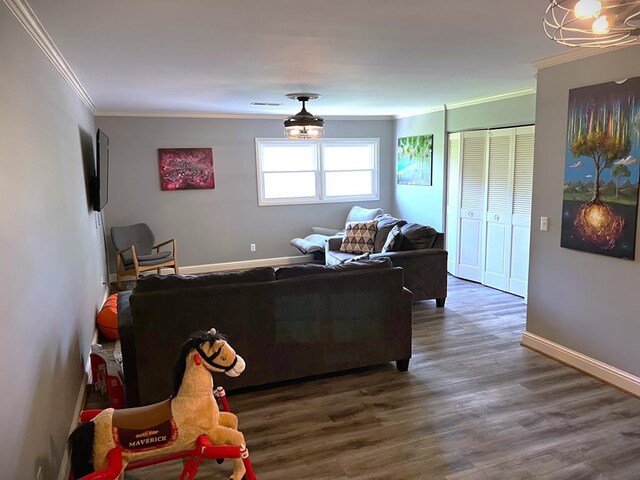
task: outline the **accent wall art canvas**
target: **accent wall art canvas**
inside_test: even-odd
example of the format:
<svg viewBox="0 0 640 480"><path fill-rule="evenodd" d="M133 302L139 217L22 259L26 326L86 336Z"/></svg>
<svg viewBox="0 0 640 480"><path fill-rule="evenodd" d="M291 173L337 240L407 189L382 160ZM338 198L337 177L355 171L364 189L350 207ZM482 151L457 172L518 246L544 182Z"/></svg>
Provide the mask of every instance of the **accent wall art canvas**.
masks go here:
<svg viewBox="0 0 640 480"><path fill-rule="evenodd" d="M640 77L569 90L568 122L563 199L563 210L561 240L562 247L626 259L634 260L638 203L640 143Z"/></svg>
<svg viewBox="0 0 640 480"><path fill-rule="evenodd" d="M419 136L398 138L397 155L397 184L404 185L424 185L428 186L432 185L433 135L423 135Z"/></svg>
<svg viewBox="0 0 640 480"><path fill-rule="evenodd" d="M174 148L172 149L158 149L159 164L161 187L162 191L168 191L194 189L215 189L212 148Z"/></svg>

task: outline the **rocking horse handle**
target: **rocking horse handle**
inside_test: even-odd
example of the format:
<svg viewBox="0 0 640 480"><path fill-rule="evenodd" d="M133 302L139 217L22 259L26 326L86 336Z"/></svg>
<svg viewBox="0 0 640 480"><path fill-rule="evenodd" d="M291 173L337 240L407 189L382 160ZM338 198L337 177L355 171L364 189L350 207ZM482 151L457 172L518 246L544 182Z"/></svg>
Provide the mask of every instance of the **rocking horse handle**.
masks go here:
<svg viewBox="0 0 640 480"><path fill-rule="evenodd" d="M214 391L214 396L219 399L220 399L221 403L222 403L223 411L227 412L231 412L229 404L227 399L225 390L222 386L218 386Z"/></svg>

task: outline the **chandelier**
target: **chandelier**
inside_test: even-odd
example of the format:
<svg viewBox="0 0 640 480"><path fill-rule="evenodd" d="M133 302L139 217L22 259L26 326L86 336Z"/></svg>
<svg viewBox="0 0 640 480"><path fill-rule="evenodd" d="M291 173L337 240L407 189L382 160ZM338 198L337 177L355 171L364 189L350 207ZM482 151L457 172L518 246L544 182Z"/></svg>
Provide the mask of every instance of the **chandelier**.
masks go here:
<svg viewBox="0 0 640 480"><path fill-rule="evenodd" d="M284 122L284 131L285 137L295 139L310 139L319 138L324 135L324 119L313 115L306 110L306 102L310 100L319 98L320 94L306 93L294 93L285 95L287 98L297 100L302 102L302 110L295 115L288 117Z"/></svg>
<svg viewBox="0 0 640 480"><path fill-rule="evenodd" d="M640 0L549 0L550 3L546 10L543 22L544 29L547 36L558 43L569 46L594 47L601 48L613 46L622 46L640 42Z"/></svg>

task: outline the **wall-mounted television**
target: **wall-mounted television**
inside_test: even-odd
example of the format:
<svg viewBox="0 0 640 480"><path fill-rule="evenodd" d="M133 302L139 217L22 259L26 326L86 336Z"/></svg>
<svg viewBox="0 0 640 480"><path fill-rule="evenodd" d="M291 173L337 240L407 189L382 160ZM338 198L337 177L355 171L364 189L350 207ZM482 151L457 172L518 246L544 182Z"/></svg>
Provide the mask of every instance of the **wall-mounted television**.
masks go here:
<svg viewBox="0 0 640 480"><path fill-rule="evenodd" d="M109 137L98 128L96 136L96 175L93 180L92 199L93 209L100 212L108 202L108 184L109 162Z"/></svg>

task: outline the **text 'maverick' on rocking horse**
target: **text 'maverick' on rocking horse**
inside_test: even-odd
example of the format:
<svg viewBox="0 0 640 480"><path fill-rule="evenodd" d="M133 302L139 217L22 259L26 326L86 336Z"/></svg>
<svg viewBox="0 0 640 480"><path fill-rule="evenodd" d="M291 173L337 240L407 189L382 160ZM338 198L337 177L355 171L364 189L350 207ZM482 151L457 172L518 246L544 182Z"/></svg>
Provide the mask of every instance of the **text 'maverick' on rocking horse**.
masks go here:
<svg viewBox="0 0 640 480"><path fill-rule="evenodd" d="M101 479L124 478L124 471L128 464L144 466L180 458L187 459L180 479L193 479L202 458L234 458L234 467L231 480L255 480L255 476L248 457L243 434L237 430L239 419L230 411L220 411L214 394L212 372L218 372L233 377L240 375L245 370L245 362L228 343L224 336L212 329L208 332L199 332L191 336L182 347L174 369L174 382L173 393L168 400L149 406L117 410L111 408L100 411L83 412L85 423L81 424L69 437L73 478ZM228 410L223 391L220 387L224 409Z"/></svg>

